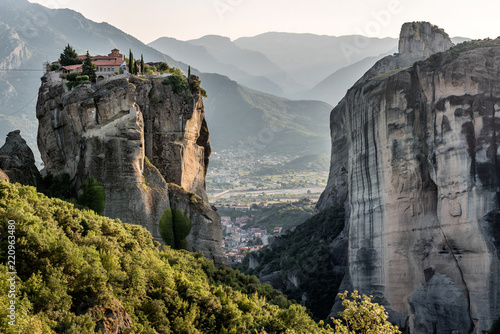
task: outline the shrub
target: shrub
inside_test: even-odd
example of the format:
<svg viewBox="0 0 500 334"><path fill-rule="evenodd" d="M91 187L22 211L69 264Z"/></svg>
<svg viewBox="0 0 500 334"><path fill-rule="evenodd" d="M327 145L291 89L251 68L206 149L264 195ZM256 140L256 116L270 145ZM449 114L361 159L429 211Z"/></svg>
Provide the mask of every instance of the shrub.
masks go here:
<svg viewBox="0 0 500 334"><path fill-rule="evenodd" d="M165 85L169 85L171 86L174 93L177 94L187 90L189 87L189 85L187 80L183 75L173 74L168 77L162 82Z"/></svg>
<svg viewBox="0 0 500 334"><path fill-rule="evenodd" d="M78 76L79 76L79 74L74 72L73 72L71 73L70 73L66 75L66 79L71 82L72 81L76 81Z"/></svg>
<svg viewBox="0 0 500 334"><path fill-rule="evenodd" d="M50 69L51 71L55 71L59 69L60 68L59 64L55 63L53 64L51 64Z"/></svg>
<svg viewBox="0 0 500 334"><path fill-rule="evenodd" d="M76 81L89 81L89 76L87 75L81 75L76 77Z"/></svg>
<svg viewBox="0 0 500 334"><path fill-rule="evenodd" d="M77 203L83 206L85 206L97 213L101 215L104 210L105 206L105 198L106 198L104 189L100 183L93 177L90 177L83 182L81 187L82 193L78 198Z"/></svg>
<svg viewBox="0 0 500 334"><path fill-rule="evenodd" d="M170 69L167 63L166 62L162 62L159 66L159 70L161 73L168 72Z"/></svg>

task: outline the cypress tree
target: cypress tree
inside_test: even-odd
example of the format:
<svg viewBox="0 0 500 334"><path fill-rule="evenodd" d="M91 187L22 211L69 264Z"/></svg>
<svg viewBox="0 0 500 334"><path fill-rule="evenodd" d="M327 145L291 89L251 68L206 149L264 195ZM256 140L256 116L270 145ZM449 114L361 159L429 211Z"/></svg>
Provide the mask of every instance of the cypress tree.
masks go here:
<svg viewBox="0 0 500 334"><path fill-rule="evenodd" d="M130 48L129 50L129 62L128 67L130 75L131 74L133 74L134 64L133 54Z"/></svg>
<svg viewBox="0 0 500 334"><path fill-rule="evenodd" d="M143 55L141 54L140 70L141 73L144 74L144 64Z"/></svg>

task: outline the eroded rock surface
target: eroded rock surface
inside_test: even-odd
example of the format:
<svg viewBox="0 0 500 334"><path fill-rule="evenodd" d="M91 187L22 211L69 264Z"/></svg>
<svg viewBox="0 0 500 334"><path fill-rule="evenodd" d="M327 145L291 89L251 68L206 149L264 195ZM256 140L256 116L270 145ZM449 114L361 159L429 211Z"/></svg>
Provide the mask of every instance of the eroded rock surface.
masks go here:
<svg viewBox="0 0 500 334"><path fill-rule="evenodd" d="M39 121L38 144L45 166L45 172L55 175L67 172L77 189L88 176L94 176L106 190L106 204L104 215L130 223L143 225L150 231L155 239L161 240L158 228L160 218L164 210L171 207L171 197L167 183L174 183L195 194L206 204L199 211L204 214L192 214L193 229L189 239L191 250L203 252L218 263L222 261L220 218L206 203L205 176L210 150L202 100L198 91L175 94L170 86L162 83L163 79L144 80L137 77L119 76L112 80L94 85L82 85L69 92L53 72L49 72L42 79L37 106L37 117Z"/></svg>
<svg viewBox="0 0 500 334"><path fill-rule="evenodd" d="M382 60L348 91L347 95L331 113L332 157L329 183L318 205L318 210L342 203L347 209L349 244L348 248L349 274L346 280L351 288L374 296L374 300L383 303L389 310L391 320L410 329L411 333L470 333L484 333L500 315L500 259L498 255L500 167L499 137L500 125L500 43L499 39L464 44L406 68L395 67L386 72L381 69ZM450 45L441 39L443 33L438 31L438 40L420 38L433 52ZM407 40L400 42L400 47L412 53L419 44ZM425 31L427 25L415 26L402 26L405 31ZM393 57L385 63L395 62Z"/></svg>
<svg viewBox="0 0 500 334"><path fill-rule="evenodd" d="M0 169L0 180L5 182L9 183L9 179L8 175L3 172L4 171Z"/></svg>
<svg viewBox="0 0 500 334"><path fill-rule="evenodd" d="M4 172L0 172L0 176L3 180L2 174L6 174L8 176L8 180L13 183L17 182L24 185L35 186L35 187L41 184L42 180L41 176L35 164L34 154L20 134L19 130L8 133L5 144L0 149L0 169Z"/></svg>

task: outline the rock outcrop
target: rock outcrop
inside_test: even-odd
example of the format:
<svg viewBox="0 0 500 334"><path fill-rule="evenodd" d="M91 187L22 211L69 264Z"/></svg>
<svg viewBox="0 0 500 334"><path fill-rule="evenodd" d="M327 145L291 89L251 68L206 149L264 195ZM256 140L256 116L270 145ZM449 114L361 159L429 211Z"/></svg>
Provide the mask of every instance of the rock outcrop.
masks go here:
<svg viewBox="0 0 500 334"><path fill-rule="evenodd" d="M220 217L209 207L205 190L205 177L210 151L207 126L204 116L203 102L199 91L189 89L174 94L173 87L159 78L149 80L123 75L96 85L83 85L68 91L54 72L48 72L42 79L37 106L37 117L39 121L38 144L45 166L45 172L55 175L67 172L77 189L87 177L93 176L102 184L106 192L106 204L104 215L130 223L143 225L150 231L155 239L162 240L157 227L163 211L174 205L168 184L174 183L185 189L186 193L196 194L204 205L187 212L194 225L189 239L191 251L200 251L217 263L224 263L221 247Z"/></svg>
<svg viewBox="0 0 500 334"><path fill-rule="evenodd" d="M1 174L6 174L11 183L18 183L35 187L41 184L42 180L41 176L35 164L34 154L20 134L19 130L8 133L5 144L0 149L0 170L4 170Z"/></svg>
<svg viewBox="0 0 500 334"><path fill-rule="evenodd" d="M429 52L444 51L451 43L443 40L444 32L425 23L411 23L403 26L400 50L409 53L382 60L351 88L331 114L332 156L329 183L318 204L319 210L338 204L346 206L347 219L349 274L345 279L346 285L370 295L388 308L391 320L415 333L485 333L500 315L500 238L500 164L499 138L500 121L500 39L468 42L432 56L409 67L394 66L401 57L412 60L428 56ZM391 64L384 69L380 64Z"/></svg>
<svg viewBox="0 0 500 334"><path fill-rule="evenodd" d="M8 183L10 182L9 179L8 175L3 172L4 171L0 169L0 180Z"/></svg>

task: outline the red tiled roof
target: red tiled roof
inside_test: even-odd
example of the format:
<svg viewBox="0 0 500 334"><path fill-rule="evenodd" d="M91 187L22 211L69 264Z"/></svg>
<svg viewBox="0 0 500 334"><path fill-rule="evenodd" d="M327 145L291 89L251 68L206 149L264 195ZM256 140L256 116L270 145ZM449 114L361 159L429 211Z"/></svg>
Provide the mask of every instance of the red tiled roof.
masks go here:
<svg viewBox="0 0 500 334"><path fill-rule="evenodd" d="M75 65L70 65L62 67L62 69L71 71L79 68L83 66L83 64L79 64Z"/></svg>
<svg viewBox="0 0 500 334"><path fill-rule="evenodd" d="M116 61L113 59L109 60L97 60L92 63L97 66L119 66L124 62L122 61Z"/></svg>

